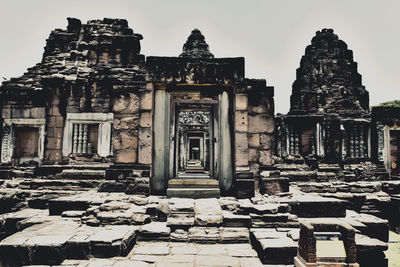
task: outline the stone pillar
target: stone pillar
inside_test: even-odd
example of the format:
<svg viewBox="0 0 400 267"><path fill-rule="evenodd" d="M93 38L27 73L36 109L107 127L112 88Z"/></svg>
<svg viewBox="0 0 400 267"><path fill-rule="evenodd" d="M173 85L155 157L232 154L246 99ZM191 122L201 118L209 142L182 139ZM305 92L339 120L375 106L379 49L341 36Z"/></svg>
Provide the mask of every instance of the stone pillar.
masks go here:
<svg viewBox="0 0 400 267"><path fill-rule="evenodd" d="M322 158L323 158L325 154L324 151L324 134L320 123L317 123L316 126L316 147L317 155Z"/></svg>
<svg viewBox="0 0 400 267"><path fill-rule="evenodd" d="M249 163L249 149L248 126L248 98L247 94L235 94L235 125L235 166L236 186L237 198L249 198L254 196L254 180L253 173L250 172ZM253 138L257 138L255 135Z"/></svg>
<svg viewBox="0 0 400 267"><path fill-rule="evenodd" d="M138 162L142 164L152 164L152 120L153 98L153 90L154 88L153 83L147 83L145 90L140 92L139 110L142 123L147 117L149 123L145 123L139 126L139 133Z"/></svg>
<svg viewBox="0 0 400 267"><path fill-rule="evenodd" d="M169 97L167 92L163 90L156 90L155 93L154 120L154 138L153 142L154 146L153 169L153 175L151 183L151 194L164 194L167 186L168 180L169 152L169 123L167 123L169 120L168 112L169 114ZM223 166L220 167L223 169Z"/></svg>
<svg viewBox="0 0 400 267"><path fill-rule="evenodd" d="M219 95L219 145L220 155L219 159L220 163L219 171L220 187L222 192L227 192L232 190L233 175L232 162L232 153L231 149L232 145L231 138L231 131L229 123L230 120L229 115L229 94L225 91Z"/></svg>
<svg viewBox="0 0 400 267"><path fill-rule="evenodd" d="M347 155L347 151L346 136L346 132L344 127L342 123L340 126L341 138L341 159L343 160L345 159Z"/></svg>

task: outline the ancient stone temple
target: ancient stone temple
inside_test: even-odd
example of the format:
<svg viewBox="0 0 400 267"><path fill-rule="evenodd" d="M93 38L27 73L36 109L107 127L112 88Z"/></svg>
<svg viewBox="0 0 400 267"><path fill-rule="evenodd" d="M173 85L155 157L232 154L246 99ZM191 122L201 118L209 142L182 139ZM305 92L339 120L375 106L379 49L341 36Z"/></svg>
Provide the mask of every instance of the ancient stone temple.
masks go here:
<svg viewBox="0 0 400 267"><path fill-rule="evenodd" d="M51 31L41 61L18 78L3 82L0 88L0 266L54 265L63 266L261 266L267 264L285 266L322 266L388 267L389 229L400 232L400 111L397 103L375 106L370 113L368 93L362 84L351 50L329 28L318 31L301 59L292 91L290 111L285 115L274 115L274 89L262 79L246 79L243 57L217 58L198 29L191 31L181 54L171 58L140 55L142 35L133 32L124 19L92 20L83 25L78 19L68 18L68 28Z"/></svg>
<svg viewBox="0 0 400 267"><path fill-rule="evenodd" d="M2 132L1 161L7 174L23 165L37 166L34 171L62 175L72 172L73 168L104 170L104 176L114 181L103 185L103 190L141 192L154 194L206 196L237 195L250 196L254 194L254 173L257 177L260 166L272 164L272 148L271 141L274 130L273 88L266 86L265 80L245 80L244 67L244 58L214 58L200 30L193 30L183 47L183 52L178 57L146 57L140 54L141 35L134 33L125 20L96 20L83 24L78 20L70 18L67 30L54 30L48 39L42 61L22 76L6 82L1 86Z"/></svg>
<svg viewBox="0 0 400 267"><path fill-rule="evenodd" d="M376 152L372 147L376 139L377 134L375 125L372 125L369 107L369 95L362 83L361 76L357 70L357 64L353 59L353 52L347 48L346 43L338 38L331 29L325 29L316 33L301 59L300 66L297 70L290 101L291 105L288 114L276 116L276 137L275 150L278 162L308 164L309 170L326 171L330 173L319 173L310 178L319 180L329 179L326 174L332 178L342 177L351 180L362 178L370 178L370 174L363 177L362 171L375 171L376 177L382 176L386 177L387 173L382 164L383 160L378 160ZM355 168L360 172L354 173Z"/></svg>

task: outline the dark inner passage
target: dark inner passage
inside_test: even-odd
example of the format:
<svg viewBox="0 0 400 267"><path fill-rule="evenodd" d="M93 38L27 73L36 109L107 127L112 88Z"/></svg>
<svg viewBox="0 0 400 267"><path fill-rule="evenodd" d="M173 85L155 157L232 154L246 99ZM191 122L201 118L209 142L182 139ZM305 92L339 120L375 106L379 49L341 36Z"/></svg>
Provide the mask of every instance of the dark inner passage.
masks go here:
<svg viewBox="0 0 400 267"><path fill-rule="evenodd" d="M37 157L38 155L38 145L39 133L39 129L34 127L16 127L15 130L15 137L16 143L15 150L15 156L19 158L24 157Z"/></svg>

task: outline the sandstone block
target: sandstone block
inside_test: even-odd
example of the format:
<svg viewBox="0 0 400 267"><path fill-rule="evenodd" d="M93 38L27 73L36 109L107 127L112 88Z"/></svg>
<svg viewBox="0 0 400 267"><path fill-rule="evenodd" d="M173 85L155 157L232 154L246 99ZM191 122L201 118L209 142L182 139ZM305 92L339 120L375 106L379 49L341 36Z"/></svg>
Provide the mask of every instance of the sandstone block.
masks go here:
<svg viewBox="0 0 400 267"><path fill-rule="evenodd" d="M260 145L262 149L264 149L268 150L272 148L273 138L274 137L270 134L260 134Z"/></svg>
<svg viewBox="0 0 400 267"><path fill-rule="evenodd" d="M243 94L236 94L235 97L235 110L247 111L248 107L248 99L247 95Z"/></svg>
<svg viewBox="0 0 400 267"><path fill-rule="evenodd" d="M268 166L273 164L272 154L270 150L260 150L260 156L259 160L261 165Z"/></svg>
<svg viewBox="0 0 400 267"><path fill-rule="evenodd" d="M247 132L248 128L248 116L247 111L235 111L235 131L242 132Z"/></svg>
<svg viewBox="0 0 400 267"><path fill-rule="evenodd" d="M11 108L7 107L3 107L2 110L2 118L4 119L11 118Z"/></svg>
<svg viewBox="0 0 400 267"><path fill-rule="evenodd" d="M137 115L135 116L131 116L120 118L115 118L113 124L114 129L121 130L136 129L138 125L139 120Z"/></svg>
<svg viewBox="0 0 400 267"><path fill-rule="evenodd" d="M260 134L251 134L251 132L248 136L248 143L249 147L254 148L258 148L260 145Z"/></svg>
<svg viewBox="0 0 400 267"><path fill-rule="evenodd" d="M152 137L151 128L144 128L140 127L139 130L139 145L146 146L151 146L152 144Z"/></svg>
<svg viewBox="0 0 400 267"><path fill-rule="evenodd" d="M249 133L273 133L274 131L274 121L272 116L263 114L261 115L250 115L248 116L249 120L248 129Z"/></svg>
<svg viewBox="0 0 400 267"><path fill-rule="evenodd" d="M121 94L118 98L114 100L113 107L113 111L117 113L126 114L134 114L138 113L139 109L139 99L137 95L130 92L128 96Z"/></svg>
<svg viewBox="0 0 400 267"><path fill-rule="evenodd" d="M251 105L249 105L249 112L253 114L274 114L274 103L272 98L268 97L262 97L258 99L258 103Z"/></svg>
<svg viewBox="0 0 400 267"><path fill-rule="evenodd" d="M150 90L148 91L142 91L140 95L140 110L146 110L151 111L153 106L152 104L153 98L152 91Z"/></svg>
<svg viewBox="0 0 400 267"><path fill-rule="evenodd" d="M152 123L152 119L151 112L143 111L145 112L141 112L140 115L139 126L142 127L151 127Z"/></svg>
<svg viewBox="0 0 400 267"><path fill-rule="evenodd" d="M139 146L139 152L138 150L139 156L138 162L142 164L151 164L152 160L152 147L150 146Z"/></svg>
<svg viewBox="0 0 400 267"><path fill-rule="evenodd" d="M123 149L115 151L115 162L118 163L136 163L137 159L137 151L135 150L121 150Z"/></svg>
<svg viewBox="0 0 400 267"><path fill-rule="evenodd" d="M248 161L251 162L258 162L259 160L259 150L257 149L250 148L248 153Z"/></svg>

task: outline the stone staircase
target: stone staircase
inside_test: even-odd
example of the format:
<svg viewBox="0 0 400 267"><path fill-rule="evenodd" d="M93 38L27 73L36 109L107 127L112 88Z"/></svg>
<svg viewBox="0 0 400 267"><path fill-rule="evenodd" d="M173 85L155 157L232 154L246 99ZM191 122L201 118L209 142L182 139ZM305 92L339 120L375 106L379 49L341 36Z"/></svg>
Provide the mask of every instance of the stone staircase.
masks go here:
<svg viewBox="0 0 400 267"><path fill-rule="evenodd" d="M169 180L168 185L167 193L167 197L172 198L172 197L189 198L219 198L220 196L219 181L214 179L199 178L192 176L182 178L174 179Z"/></svg>

